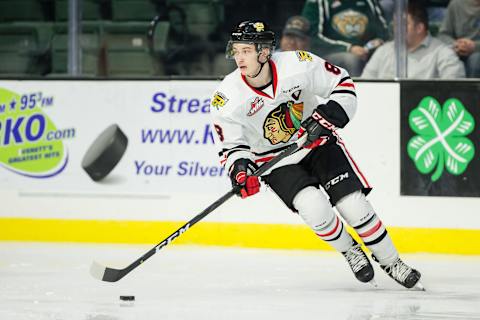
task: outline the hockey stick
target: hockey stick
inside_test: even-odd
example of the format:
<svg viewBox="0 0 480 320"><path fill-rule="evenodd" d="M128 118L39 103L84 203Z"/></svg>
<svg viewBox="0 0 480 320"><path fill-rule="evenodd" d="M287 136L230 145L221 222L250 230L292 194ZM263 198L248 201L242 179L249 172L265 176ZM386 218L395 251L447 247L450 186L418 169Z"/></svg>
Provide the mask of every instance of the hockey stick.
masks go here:
<svg viewBox="0 0 480 320"><path fill-rule="evenodd" d="M239 188L232 188L232 189L209 206L177 230L164 240L151 249L124 269L117 269L106 267L95 261L91 265L90 272L93 277L106 282L115 282L119 280L143 263L157 252L170 243L185 232L191 227L228 200L237 193ZM252 175L260 176L270 169L280 161L300 149L304 142L303 137L289 146L278 155L269 161L260 166Z"/></svg>

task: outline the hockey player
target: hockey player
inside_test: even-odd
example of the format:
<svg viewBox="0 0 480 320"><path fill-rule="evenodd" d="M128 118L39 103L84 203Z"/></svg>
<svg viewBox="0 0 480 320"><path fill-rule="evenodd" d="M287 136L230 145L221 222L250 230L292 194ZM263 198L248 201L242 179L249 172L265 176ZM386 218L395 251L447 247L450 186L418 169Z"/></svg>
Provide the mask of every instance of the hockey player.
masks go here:
<svg viewBox="0 0 480 320"><path fill-rule="evenodd" d="M257 177L250 175L260 163L267 161L299 139L299 132L305 131L307 138L303 148L280 162L262 179L292 211L297 212L319 237L327 242L344 256L357 279L362 282L373 282L374 271L368 258L360 246L347 231L342 221L334 212L332 206L336 208L345 221L353 227L368 248L372 251L374 259L389 276L406 288L422 287L419 281L421 274L403 262L400 258L385 227L366 198L371 189L366 179L350 156L337 132L337 128L343 128L354 116L356 109L356 96L354 83L346 71L306 51L279 52L272 55L275 44L275 36L262 21L244 21L233 29L226 51L227 57L234 59L238 68L224 79L212 96L211 111L220 149L220 161L228 171L233 186L242 186L238 194L244 198L259 192L260 183ZM320 187L328 194L329 199L325 196Z"/></svg>

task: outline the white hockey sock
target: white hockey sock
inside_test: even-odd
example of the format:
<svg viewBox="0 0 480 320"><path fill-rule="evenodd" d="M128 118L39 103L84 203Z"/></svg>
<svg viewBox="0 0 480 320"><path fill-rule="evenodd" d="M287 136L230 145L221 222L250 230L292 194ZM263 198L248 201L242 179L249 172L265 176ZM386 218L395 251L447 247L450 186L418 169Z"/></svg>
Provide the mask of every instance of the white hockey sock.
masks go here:
<svg viewBox="0 0 480 320"><path fill-rule="evenodd" d="M398 257L398 252L393 243L384 225L377 215L369 202L361 191L357 191L343 198L337 203L336 208L344 219L353 227L364 243L374 255L379 262L383 265L389 264L395 261Z"/></svg>
<svg viewBox="0 0 480 320"><path fill-rule="evenodd" d="M320 238L326 241L339 252L345 252L352 246L353 240L351 236L347 232L342 221L335 213L329 202L324 195L319 189L310 186L303 189L296 195L293 201L293 204L299 214L303 219L313 230Z"/></svg>

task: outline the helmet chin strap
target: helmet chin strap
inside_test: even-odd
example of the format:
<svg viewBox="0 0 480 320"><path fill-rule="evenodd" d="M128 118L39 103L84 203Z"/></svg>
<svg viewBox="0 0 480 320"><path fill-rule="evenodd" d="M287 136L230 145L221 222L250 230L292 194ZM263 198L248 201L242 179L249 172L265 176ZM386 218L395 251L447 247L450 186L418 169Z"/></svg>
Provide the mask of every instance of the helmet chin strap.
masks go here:
<svg viewBox="0 0 480 320"><path fill-rule="evenodd" d="M258 72L253 76L247 75L249 78L256 78L261 72L263 68L263 67L266 63L267 62L260 63L262 62L259 62L261 66L260 67Z"/></svg>
<svg viewBox="0 0 480 320"><path fill-rule="evenodd" d="M258 63L260 63L260 68L257 73L257 74L253 75L255 76L249 76L247 73L247 77L252 78L252 79L258 77L258 75L259 75L261 71L262 73L263 66L268 62L268 58L266 62L260 62L260 54L259 52L257 58Z"/></svg>

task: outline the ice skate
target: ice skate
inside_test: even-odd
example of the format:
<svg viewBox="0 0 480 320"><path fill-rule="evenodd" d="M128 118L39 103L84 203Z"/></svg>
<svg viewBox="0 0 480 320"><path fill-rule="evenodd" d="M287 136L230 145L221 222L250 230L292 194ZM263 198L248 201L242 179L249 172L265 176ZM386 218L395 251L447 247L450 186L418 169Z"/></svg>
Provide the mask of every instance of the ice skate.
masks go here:
<svg viewBox="0 0 480 320"><path fill-rule="evenodd" d="M420 280L421 276L420 272L412 268L406 264L398 257L396 261L388 265L380 265L382 269L386 272L386 274L396 281L398 283L406 288L411 289L415 289L425 291L424 287L419 280ZM374 260L376 260L373 255Z"/></svg>
<svg viewBox="0 0 480 320"><path fill-rule="evenodd" d="M362 249L360 244L358 244L355 240L351 248L345 252L342 252L343 257L344 256L348 263L356 278L360 281L366 283L370 283L376 287L375 281L373 280L374 276L374 271L372 266L367 256Z"/></svg>

